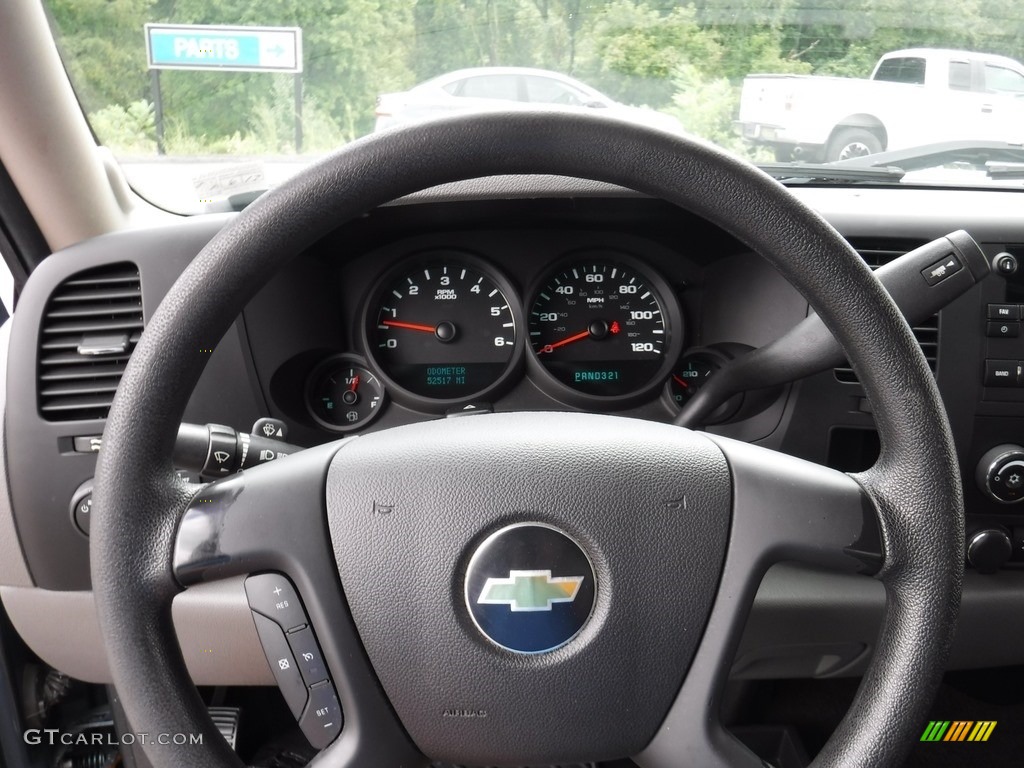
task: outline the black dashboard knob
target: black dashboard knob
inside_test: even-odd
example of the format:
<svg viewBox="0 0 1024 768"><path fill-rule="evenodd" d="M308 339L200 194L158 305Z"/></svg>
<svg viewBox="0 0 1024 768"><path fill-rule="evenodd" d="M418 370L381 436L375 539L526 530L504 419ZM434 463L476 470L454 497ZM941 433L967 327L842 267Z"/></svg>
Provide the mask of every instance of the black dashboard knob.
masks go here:
<svg viewBox="0 0 1024 768"><path fill-rule="evenodd" d="M990 499L1002 504L1013 504L1024 501L1024 448L1014 444L1003 444L993 448L984 454L980 460L976 472L976 480L979 487Z"/></svg>
<svg viewBox="0 0 1024 768"><path fill-rule="evenodd" d="M1001 252L994 257L992 261L993 267L995 272L1005 277L1011 276L1017 272L1018 268L1018 260L1013 254L1006 252Z"/></svg>
<svg viewBox="0 0 1024 768"><path fill-rule="evenodd" d="M979 573L995 573L1011 558L1013 546L1009 533L999 527L980 529L969 536L967 544L967 560Z"/></svg>

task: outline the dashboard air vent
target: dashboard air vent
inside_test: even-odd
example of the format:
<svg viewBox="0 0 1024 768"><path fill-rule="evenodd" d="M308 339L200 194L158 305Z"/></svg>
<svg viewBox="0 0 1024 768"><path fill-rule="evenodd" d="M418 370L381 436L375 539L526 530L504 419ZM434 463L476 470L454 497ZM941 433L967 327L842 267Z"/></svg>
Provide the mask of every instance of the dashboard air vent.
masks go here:
<svg viewBox="0 0 1024 768"><path fill-rule="evenodd" d="M50 297L41 326L38 375L38 402L41 415L48 421L62 421L105 418L130 355L141 335L143 324L140 275L135 264L121 263L82 272L62 282Z"/></svg>
<svg viewBox="0 0 1024 768"><path fill-rule="evenodd" d="M894 260L909 251L924 244L923 242L899 241L850 241L867 264L874 270ZM939 331L938 314L911 328L932 371L936 372L938 361ZM840 382L855 384L859 383L855 374L849 366L834 368L835 378Z"/></svg>

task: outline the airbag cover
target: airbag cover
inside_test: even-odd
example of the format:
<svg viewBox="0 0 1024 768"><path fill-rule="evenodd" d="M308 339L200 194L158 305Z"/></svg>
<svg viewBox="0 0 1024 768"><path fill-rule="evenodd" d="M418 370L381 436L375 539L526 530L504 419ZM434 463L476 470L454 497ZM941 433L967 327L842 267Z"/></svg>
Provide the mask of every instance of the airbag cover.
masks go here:
<svg viewBox="0 0 1024 768"><path fill-rule="evenodd" d="M471 764L549 764L567 760L606 759L637 754L654 736L682 682L704 628L720 577L730 522L731 479L721 450L701 435L675 427L636 420L585 414L481 414L418 424L347 440L330 466L327 494L329 524L343 589L372 664L401 721L418 747L432 759ZM467 608L467 566L477 549L497 531L515 523L540 523L563 532L580 545L593 567L593 610L577 635L551 652L523 655L500 648L480 633ZM549 568L568 596L576 593L555 564L533 555L524 566L532 575ZM495 601L514 602L505 586L493 591Z"/></svg>

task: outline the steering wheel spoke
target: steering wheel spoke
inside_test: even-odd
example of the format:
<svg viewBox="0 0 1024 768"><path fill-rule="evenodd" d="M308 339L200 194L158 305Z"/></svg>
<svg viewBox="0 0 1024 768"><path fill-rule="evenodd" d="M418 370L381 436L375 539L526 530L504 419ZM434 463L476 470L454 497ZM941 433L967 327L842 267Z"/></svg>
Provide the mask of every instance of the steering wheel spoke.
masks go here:
<svg viewBox="0 0 1024 768"><path fill-rule="evenodd" d="M333 443L304 451L211 483L193 497L178 526L174 547L173 570L176 578L183 586L266 571L283 572L300 579L306 570L321 575L333 567L333 559L324 534L324 488L328 467L340 445Z"/></svg>
<svg viewBox="0 0 1024 768"><path fill-rule="evenodd" d="M173 566L174 577L184 586L247 574L246 589L254 620L272 671L289 706L313 747L325 747L316 762L341 768L375 765L385 768L414 765L423 759L410 743L377 683L343 599L326 526L325 483L330 463L341 446L332 442L206 485L192 500L181 519L175 539Z"/></svg>
<svg viewBox="0 0 1024 768"><path fill-rule="evenodd" d="M711 436L725 454L733 477L733 524L728 557L745 562L758 582L766 567L778 562L792 561L839 571L873 574L883 565L883 551L878 516L871 498L854 478L842 472L761 447L725 438Z"/></svg>
<svg viewBox="0 0 1024 768"><path fill-rule="evenodd" d="M724 454L731 470L733 489L733 516L727 553L717 596L705 632L682 688L653 742L635 760L644 768L678 768L683 765L722 766L761 766L762 762L724 728L719 717L720 699L756 592L767 567L782 561L799 562L846 572L875 573L883 564L878 521L872 502L856 480L844 473L753 445L711 435Z"/></svg>

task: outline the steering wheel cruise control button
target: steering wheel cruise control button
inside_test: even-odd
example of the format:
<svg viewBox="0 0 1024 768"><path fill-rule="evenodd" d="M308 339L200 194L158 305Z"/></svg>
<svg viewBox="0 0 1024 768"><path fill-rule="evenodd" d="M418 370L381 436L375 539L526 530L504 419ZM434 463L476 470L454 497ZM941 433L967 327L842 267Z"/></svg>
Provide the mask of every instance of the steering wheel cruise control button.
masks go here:
<svg viewBox="0 0 1024 768"><path fill-rule="evenodd" d="M308 622L296 592L286 577L278 574L264 574L246 578L245 589L250 608L274 621L286 632L304 627Z"/></svg>
<svg viewBox="0 0 1024 768"><path fill-rule="evenodd" d="M310 689L309 701L299 721L300 728L312 746L317 749L322 749L332 742L340 732L343 722L342 710L333 685L329 681L317 685Z"/></svg>
<svg viewBox="0 0 1024 768"><path fill-rule="evenodd" d="M302 713L308 699L307 688L284 634L276 623L254 612L253 617L260 640L269 665L279 688L293 716L298 719Z"/></svg>
<svg viewBox="0 0 1024 768"><path fill-rule="evenodd" d="M298 665L299 670L306 685L310 686L324 681L328 679L326 667L315 638L311 629L307 627L288 634L287 639Z"/></svg>

